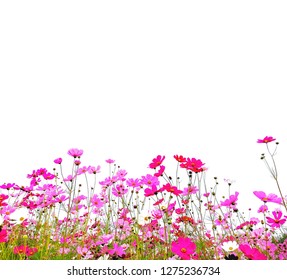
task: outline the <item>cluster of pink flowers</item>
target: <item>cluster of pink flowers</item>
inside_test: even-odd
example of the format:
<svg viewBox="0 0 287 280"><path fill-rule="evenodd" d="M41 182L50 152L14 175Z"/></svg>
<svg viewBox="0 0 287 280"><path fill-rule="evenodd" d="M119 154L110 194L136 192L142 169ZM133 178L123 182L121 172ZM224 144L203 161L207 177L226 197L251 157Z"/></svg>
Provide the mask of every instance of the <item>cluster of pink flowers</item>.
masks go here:
<svg viewBox="0 0 287 280"><path fill-rule="evenodd" d="M176 173L176 181L166 174L165 156L158 155L147 165L152 172L138 178L128 178L126 169L111 168L115 161L111 159L105 160L110 167L110 174L96 185L97 177L101 171L101 166L84 166L80 161L83 155L83 150L74 148L68 151L68 155L73 158L73 168L71 174L64 176L62 172L63 158L58 158L53 161L61 171L62 179L57 172L51 173L44 168L38 169L27 175L29 182L28 186L19 186L13 182L0 185L0 243L16 242L13 247L14 257L37 258L37 252L44 246L38 246L50 233L49 243L46 247L62 256L71 255L78 259L130 259L149 251L151 256L159 258L174 258L186 260L195 259L245 259L252 260L287 259L287 239L274 242L278 229L284 233L287 217L281 209L285 206L283 197L272 193L267 194L261 190L252 192L262 203L257 212L264 218L251 217L249 220L243 219L238 208L239 192L233 192L222 200L217 199L215 190L202 183L202 174L208 170L202 160L174 154L179 172L183 171L188 175L187 182L183 184ZM17 222L11 216L20 209L27 209L28 216ZM258 143L269 144L277 139L267 135L264 139L258 139ZM27 244L21 240L15 241L15 236L27 236ZM268 209L274 205L278 206L273 211ZM82 178L86 184L86 189L80 181ZM45 230L39 230L44 221ZM207 226L207 221L211 222L211 226ZM17 235L13 231L22 233Z"/></svg>

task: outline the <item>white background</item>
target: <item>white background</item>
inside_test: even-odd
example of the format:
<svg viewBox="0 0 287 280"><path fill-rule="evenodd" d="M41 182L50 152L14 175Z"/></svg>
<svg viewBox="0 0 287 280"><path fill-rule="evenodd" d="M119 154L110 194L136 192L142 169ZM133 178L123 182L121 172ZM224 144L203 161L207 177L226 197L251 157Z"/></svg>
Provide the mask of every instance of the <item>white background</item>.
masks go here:
<svg viewBox="0 0 287 280"><path fill-rule="evenodd" d="M43 166L52 171L54 158L63 157L63 165L71 168L71 159L67 154L68 148L84 149L83 165L101 165L104 169L106 159L111 158L128 171L128 177L139 177L151 171L146 167L156 155L165 155L167 172L174 177L176 163L172 156L176 154L201 159L209 169L207 175L213 186L213 176L218 176L221 187L225 189L224 178L235 180L232 192L239 191L244 210L255 205L254 212L261 203L251 194L255 190L278 193L260 157L265 150L265 145L255 143L259 137L273 136L280 142L278 155L279 177L285 194L287 193L286 158L287 152L286 109L287 39L286 35L287 19L287 5L285 1L77 1L0 1L0 92L1 96L0 123L1 132L0 183L9 182L27 185L26 174ZM103 180L108 174L103 171L101 175Z"/></svg>

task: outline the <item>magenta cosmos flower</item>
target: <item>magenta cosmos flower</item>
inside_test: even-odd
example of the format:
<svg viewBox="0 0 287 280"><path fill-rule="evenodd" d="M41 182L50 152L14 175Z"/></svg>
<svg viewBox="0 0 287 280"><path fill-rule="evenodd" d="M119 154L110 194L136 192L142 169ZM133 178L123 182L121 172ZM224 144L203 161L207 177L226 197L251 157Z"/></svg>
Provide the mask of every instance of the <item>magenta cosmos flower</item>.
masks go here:
<svg viewBox="0 0 287 280"><path fill-rule="evenodd" d="M59 164L63 163L62 162L62 158L58 158L54 160L54 163Z"/></svg>
<svg viewBox="0 0 287 280"><path fill-rule="evenodd" d="M230 207L235 206L237 203L239 192L235 192L235 195L230 195L229 199L224 200L226 201L221 202L221 206L225 206Z"/></svg>
<svg viewBox="0 0 287 280"><path fill-rule="evenodd" d="M271 136L267 136L262 139L259 139L258 138L257 143L267 143L277 140Z"/></svg>
<svg viewBox="0 0 287 280"><path fill-rule="evenodd" d="M252 248L247 244L243 244L239 245L239 248L248 259L253 260L267 260L267 257L263 254L257 249L256 248Z"/></svg>
<svg viewBox="0 0 287 280"><path fill-rule="evenodd" d="M8 241L8 235L6 230L2 229L1 231L0 229L0 243L3 243Z"/></svg>
<svg viewBox="0 0 287 280"><path fill-rule="evenodd" d="M177 255L182 259L185 260L189 260L191 259L191 255L195 252L196 248L196 244L194 243L188 238L179 237L177 240L172 242L171 247L172 252Z"/></svg>
<svg viewBox="0 0 287 280"><path fill-rule="evenodd" d="M267 221L269 225L269 226L273 227L280 228L280 226L284 224L286 221L287 216L283 216L286 218L281 219L282 215L283 215L281 211L279 210L275 211L272 212L272 213L274 217L275 218L267 217L266 216Z"/></svg>
<svg viewBox="0 0 287 280"><path fill-rule="evenodd" d="M155 173L154 176L159 177L164 173L165 167L166 166L161 165L158 171L158 172Z"/></svg>
<svg viewBox="0 0 287 280"><path fill-rule="evenodd" d="M255 191L252 193L264 202L264 203L271 202L275 203L280 204L282 203L282 199L277 196L278 195L272 194L266 195L266 193L262 191Z"/></svg>
<svg viewBox="0 0 287 280"><path fill-rule="evenodd" d="M80 150L76 148L73 148L68 151L68 155L69 155L75 158L77 157L80 158L82 156L83 152L83 150Z"/></svg>
<svg viewBox="0 0 287 280"><path fill-rule="evenodd" d="M158 156L151 161L153 162L149 164L149 167L153 169L154 169L162 164L162 163L165 158L165 156L158 155Z"/></svg>

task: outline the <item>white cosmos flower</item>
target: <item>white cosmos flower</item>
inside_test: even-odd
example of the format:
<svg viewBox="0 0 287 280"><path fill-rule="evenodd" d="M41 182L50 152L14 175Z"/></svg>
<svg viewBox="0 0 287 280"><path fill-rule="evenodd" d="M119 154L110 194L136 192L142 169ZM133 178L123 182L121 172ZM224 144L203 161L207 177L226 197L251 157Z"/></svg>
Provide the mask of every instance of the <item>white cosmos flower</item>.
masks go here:
<svg viewBox="0 0 287 280"><path fill-rule="evenodd" d="M227 241L229 242L224 242L222 246L222 249L228 252L231 252L235 250L239 247L237 243L234 241Z"/></svg>
<svg viewBox="0 0 287 280"><path fill-rule="evenodd" d="M98 258L98 260L108 260L109 259L109 255L107 254L104 255Z"/></svg>
<svg viewBox="0 0 287 280"><path fill-rule="evenodd" d="M151 218L149 211L142 211L138 216L138 217L137 221L139 225L144 225L150 222L150 218Z"/></svg>

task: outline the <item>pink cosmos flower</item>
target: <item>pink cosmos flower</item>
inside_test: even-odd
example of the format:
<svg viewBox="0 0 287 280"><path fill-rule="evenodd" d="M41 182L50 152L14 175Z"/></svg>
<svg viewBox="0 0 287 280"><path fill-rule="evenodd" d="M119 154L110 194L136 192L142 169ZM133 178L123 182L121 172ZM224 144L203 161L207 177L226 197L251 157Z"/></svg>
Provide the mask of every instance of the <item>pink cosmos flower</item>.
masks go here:
<svg viewBox="0 0 287 280"><path fill-rule="evenodd" d="M114 163L115 161L116 160L108 159L105 161L110 164Z"/></svg>
<svg viewBox="0 0 287 280"><path fill-rule="evenodd" d="M137 179L130 178L129 180L128 178L126 182L127 186L132 187L136 189L136 191L139 191L140 190L140 186L141 184L140 179L136 178Z"/></svg>
<svg viewBox="0 0 287 280"><path fill-rule="evenodd" d="M267 221L269 225L269 226L279 228L280 228L282 224L283 225L286 221L287 216L283 216L286 218L281 219L282 215L283 215L281 211L282 210L276 210L278 211L273 211L272 213L274 217L275 218L267 217L266 216Z"/></svg>
<svg viewBox="0 0 287 280"><path fill-rule="evenodd" d="M235 195L230 195L229 199L224 200L226 201L221 202L221 206L224 206L231 207L235 206L238 199L239 192L235 192Z"/></svg>
<svg viewBox="0 0 287 280"><path fill-rule="evenodd" d="M89 174L93 174L100 173L100 170L101 168L99 164L97 167L91 166L88 167L88 172Z"/></svg>
<svg viewBox="0 0 287 280"><path fill-rule="evenodd" d="M84 247L78 246L76 250L78 251L76 252L84 258L82 259L91 259L93 256L91 251L86 247Z"/></svg>
<svg viewBox="0 0 287 280"><path fill-rule="evenodd" d="M78 158L76 157L80 158L82 156L83 152L83 150L80 150L76 148L73 148L68 151L68 155L73 156L71 157Z"/></svg>
<svg viewBox="0 0 287 280"><path fill-rule="evenodd" d="M258 138L257 143L267 143L277 140L271 136L267 136L262 139L259 139Z"/></svg>
<svg viewBox="0 0 287 280"><path fill-rule="evenodd" d="M267 260L267 257L263 254L257 249L256 248L252 248L247 244L241 244L240 243L239 248L244 254L248 259L255 260Z"/></svg>
<svg viewBox="0 0 287 280"><path fill-rule="evenodd" d="M271 202L275 203L280 204L282 203L282 199L277 196L278 195L272 194L266 195L266 193L262 191L255 191L253 192L255 196L256 196L264 202L264 203Z"/></svg>
<svg viewBox="0 0 287 280"><path fill-rule="evenodd" d="M59 164L63 163L62 162L62 158L58 158L54 160L54 163Z"/></svg>
<svg viewBox="0 0 287 280"><path fill-rule="evenodd" d="M165 167L166 166L161 165L158 171L158 172L155 173L154 176L159 177L164 173Z"/></svg>
<svg viewBox="0 0 287 280"><path fill-rule="evenodd" d="M5 200L9 198L9 196L4 194L0 194L0 208L2 206L6 206L9 204L5 203L4 204L4 200Z"/></svg>
<svg viewBox="0 0 287 280"><path fill-rule="evenodd" d="M67 181L73 181L73 179L77 176L75 175L76 176L69 175L65 178L64 179L65 183Z"/></svg>
<svg viewBox="0 0 287 280"><path fill-rule="evenodd" d="M80 195L76 197L73 199L73 202L77 204L81 202L83 200L87 199L87 197L83 195Z"/></svg>
<svg viewBox="0 0 287 280"><path fill-rule="evenodd" d="M7 220L11 214L15 212L17 208L15 207L9 206L11 205L7 205L3 207L0 210L0 214L2 214L4 218L4 220Z"/></svg>
<svg viewBox="0 0 287 280"><path fill-rule="evenodd" d="M267 205L263 204L265 205L260 206L257 212L260 213L264 213L268 211L268 209Z"/></svg>
<svg viewBox="0 0 287 280"><path fill-rule="evenodd" d="M71 249L67 248L61 247L63 248L60 248L58 252L60 253L58 254L67 254L71 251L69 250Z"/></svg>
<svg viewBox="0 0 287 280"><path fill-rule="evenodd" d="M0 185L0 189L7 189L8 190L12 188L15 188L15 183L6 183L8 184L4 183L3 185Z"/></svg>
<svg viewBox="0 0 287 280"><path fill-rule="evenodd" d="M6 230L5 229L1 229L3 230L0 230L0 243L3 243L8 241L8 234Z"/></svg>
<svg viewBox="0 0 287 280"><path fill-rule="evenodd" d="M175 209L176 202L172 202L174 203L170 203L167 208L168 215L171 216L173 212Z"/></svg>
<svg viewBox="0 0 287 280"><path fill-rule="evenodd" d="M116 243L114 243L113 249L109 250L108 254L109 253L111 255L116 255L120 257L123 257L121 256L125 255L125 249L124 247L119 245Z"/></svg>
<svg viewBox="0 0 287 280"><path fill-rule="evenodd" d="M92 198L91 197L91 202L94 207L99 208L100 208L104 206L104 201L103 203L102 199L99 198L97 194L94 194Z"/></svg>
<svg viewBox="0 0 287 280"><path fill-rule="evenodd" d="M141 183L142 184L149 186L155 185L156 186L160 185L159 184L159 180L158 177L150 175L150 174L145 175L147 176L142 176Z"/></svg>
<svg viewBox="0 0 287 280"><path fill-rule="evenodd" d="M158 191L159 191L155 185L153 185L149 188L146 188L144 191L144 195L147 197L151 196L158 193Z"/></svg>
<svg viewBox="0 0 287 280"><path fill-rule="evenodd" d="M153 162L149 164L149 167L154 169L162 164L162 163L165 158L165 156L163 156L163 157L159 155L151 161Z"/></svg>
<svg viewBox="0 0 287 280"><path fill-rule="evenodd" d="M80 168L79 167L77 174L78 175L84 174L84 173L88 172L88 167L84 166Z"/></svg>
<svg viewBox="0 0 287 280"><path fill-rule="evenodd" d="M81 163L81 161L79 160L75 160L74 163L75 165L79 166Z"/></svg>
<svg viewBox="0 0 287 280"><path fill-rule="evenodd" d="M116 175L120 181L121 180L123 181L126 179L124 178L127 174L127 171L123 169L121 169L117 171Z"/></svg>
<svg viewBox="0 0 287 280"><path fill-rule="evenodd" d="M157 210L153 210L151 211L152 217L158 220L162 218L163 216L163 211L158 209Z"/></svg>
<svg viewBox="0 0 287 280"><path fill-rule="evenodd" d="M64 195L61 195L57 197L55 201L58 203L62 203L70 198L68 198L68 197Z"/></svg>
<svg viewBox="0 0 287 280"><path fill-rule="evenodd" d="M183 191L182 195L186 196L191 194L195 194L199 189L195 186L191 186L193 185L189 186L188 187L183 189Z"/></svg>
<svg viewBox="0 0 287 280"><path fill-rule="evenodd" d="M171 246L171 250L174 254L178 255L181 259L185 260L189 260L191 259L191 255L195 252L196 248L196 244L192 242L189 238L185 237L179 237L177 240L172 242Z"/></svg>
<svg viewBox="0 0 287 280"><path fill-rule="evenodd" d="M112 188L112 192L114 196L115 195L117 197L123 197L125 193L126 194L128 191L129 190L122 185L116 185L116 186Z"/></svg>

